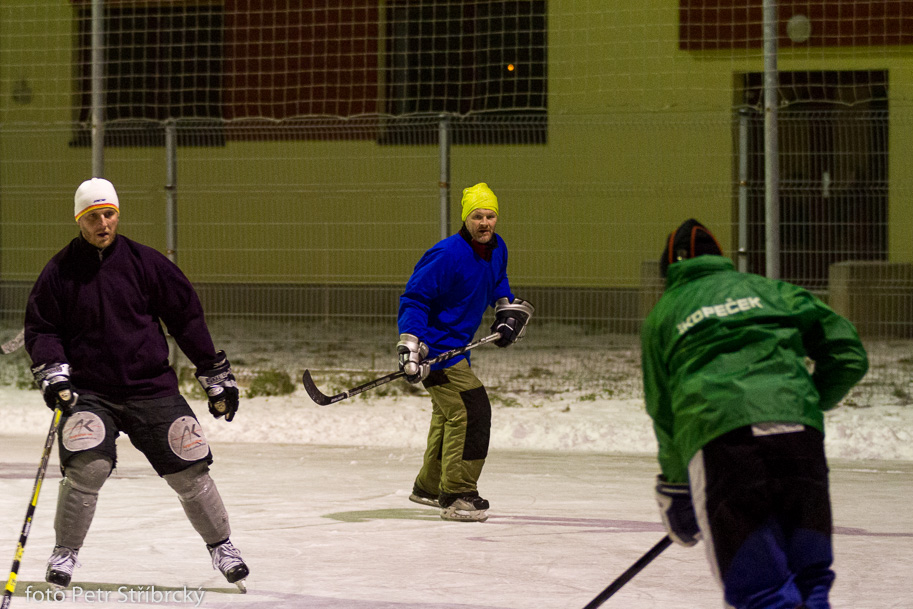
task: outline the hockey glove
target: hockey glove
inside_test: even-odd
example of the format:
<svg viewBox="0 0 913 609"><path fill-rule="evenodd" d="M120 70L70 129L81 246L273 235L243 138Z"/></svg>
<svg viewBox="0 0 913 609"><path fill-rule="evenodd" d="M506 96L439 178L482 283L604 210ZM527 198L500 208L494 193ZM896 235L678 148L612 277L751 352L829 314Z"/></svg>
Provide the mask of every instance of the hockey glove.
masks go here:
<svg viewBox="0 0 913 609"><path fill-rule="evenodd" d="M210 412L216 419L224 415L226 421L232 421L239 407L239 392L236 381L224 352L218 350L216 362L205 371L198 368L195 376L208 396Z"/></svg>
<svg viewBox="0 0 913 609"><path fill-rule="evenodd" d="M678 544L688 547L695 545L702 537L697 523L696 516L692 501L689 485L684 483L670 483L660 474L657 478L656 491L656 499L659 506L661 518L670 538Z"/></svg>
<svg viewBox="0 0 913 609"><path fill-rule="evenodd" d="M425 379L430 372L430 365L423 362L424 358L428 355L429 349L428 345L420 340L415 335L405 333L400 335L400 340L396 347L399 361L399 368L405 375L405 379L410 383L418 383Z"/></svg>
<svg viewBox="0 0 913 609"><path fill-rule="evenodd" d="M50 365L40 364L31 368L35 380L41 390L47 406L53 410L59 407L65 417L69 415L78 396L73 392L70 380L70 369L67 363L55 363Z"/></svg>
<svg viewBox="0 0 913 609"><path fill-rule="evenodd" d="M534 307L529 302L516 298L511 302L505 297L498 300L495 306L495 320L491 327L492 333L498 333L502 336L495 341L495 345L502 348L506 347L520 340L524 336L527 325L534 311Z"/></svg>

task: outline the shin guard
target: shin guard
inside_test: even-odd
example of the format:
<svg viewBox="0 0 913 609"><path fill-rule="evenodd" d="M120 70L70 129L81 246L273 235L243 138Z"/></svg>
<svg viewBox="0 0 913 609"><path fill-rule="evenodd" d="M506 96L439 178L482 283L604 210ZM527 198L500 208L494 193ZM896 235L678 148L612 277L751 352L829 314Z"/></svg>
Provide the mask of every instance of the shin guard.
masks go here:
<svg viewBox="0 0 913 609"><path fill-rule="evenodd" d="M94 517L99 491L112 470L113 462L109 457L92 452L87 452L75 455L64 468L65 475L60 484L55 521L56 545L78 550L82 545Z"/></svg>
<svg viewBox="0 0 913 609"><path fill-rule="evenodd" d="M199 462L180 472L163 476L169 485L178 495L184 510L191 524L207 544L214 544L230 537L230 530L227 512L217 488L209 473L208 465L204 462Z"/></svg>

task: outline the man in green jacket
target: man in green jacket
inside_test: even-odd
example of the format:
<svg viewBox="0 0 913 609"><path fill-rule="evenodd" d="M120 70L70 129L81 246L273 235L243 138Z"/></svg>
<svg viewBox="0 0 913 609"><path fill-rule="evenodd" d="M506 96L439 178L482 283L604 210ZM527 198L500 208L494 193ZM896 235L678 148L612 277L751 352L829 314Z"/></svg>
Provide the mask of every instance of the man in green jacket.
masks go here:
<svg viewBox="0 0 913 609"><path fill-rule="evenodd" d="M791 284L736 271L712 234L693 218L669 235L661 260L661 273L667 277L665 293L645 321L642 332L642 362L646 404L658 440L660 473L655 491L664 523L672 540L689 547L704 538L712 571L722 586L727 604L738 609L829 609L828 594L833 581L832 526L823 430L823 411L833 408L868 371L867 355L852 324L806 290Z"/></svg>

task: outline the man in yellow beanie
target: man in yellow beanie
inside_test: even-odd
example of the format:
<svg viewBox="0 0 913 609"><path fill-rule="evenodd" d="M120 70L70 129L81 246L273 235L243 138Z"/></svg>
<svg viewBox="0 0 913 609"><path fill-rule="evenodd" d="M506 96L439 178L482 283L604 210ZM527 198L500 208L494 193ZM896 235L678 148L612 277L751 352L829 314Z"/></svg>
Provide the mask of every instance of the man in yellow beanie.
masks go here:
<svg viewBox="0 0 913 609"><path fill-rule="evenodd" d="M458 233L441 241L426 252L417 264L401 298L398 319L400 338L397 348L400 368L410 383L421 382L431 395L433 410L426 452L410 498L414 502L441 508L441 519L457 521L486 521L489 502L479 496L477 484L488 452L491 422L491 405L485 389L470 367L470 352L429 367L425 360L471 342L489 305L495 308L495 319L491 330L502 335L494 344L505 348L521 338L534 309L529 303L513 297L506 272L508 247L495 230L499 215L498 199L486 183L480 183L463 190L461 218L464 224Z"/></svg>
<svg viewBox="0 0 913 609"><path fill-rule="evenodd" d="M464 189L461 204L462 208L461 221L465 223L469 215L475 210L484 209L494 212L495 223L497 220L499 210L497 198L485 182L477 185Z"/></svg>

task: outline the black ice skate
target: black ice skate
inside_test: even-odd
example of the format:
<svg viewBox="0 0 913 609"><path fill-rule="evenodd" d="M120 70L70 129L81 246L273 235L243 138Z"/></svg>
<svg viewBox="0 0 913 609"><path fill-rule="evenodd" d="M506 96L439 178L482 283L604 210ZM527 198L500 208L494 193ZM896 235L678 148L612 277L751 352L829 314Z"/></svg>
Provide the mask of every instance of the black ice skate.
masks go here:
<svg viewBox="0 0 913 609"><path fill-rule="evenodd" d="M71 581L72 575L74 570L77 566L81 566L77 560L77 555L78 551L64 546L55 546L52 554L48 560L48 564L46 574L46 581L56 588L61 589L68 587Z"/></svg>
<svg viewBox="0 0 913 609"><path fill-rule="evenodd" d="M478 495L478 493L465 493L452 495L442 494L440 499L441 513L441 519L452 521L477 522L483 522L487 520L488 516L486 511L489 507L489 502Z"/></svg>
<svg viewBox="0 0 913 609"><path fill-rule="evenodd" d="M423 505L434 507L439 507L439 502L437 496L427 492L414 485L412 493L409 497L410 501Z"/></svg>
<svg viewBox="0 0 913 609"><path fill-rule="evenodd" d="M246 586L244 580L249 574L249 570L240 555L239 551L230 541L226 541L214 547L207 546L211 555L212 559L213 568L221 572L226 578L228 582L236 585L242 593L246 593Z"/></svg>

